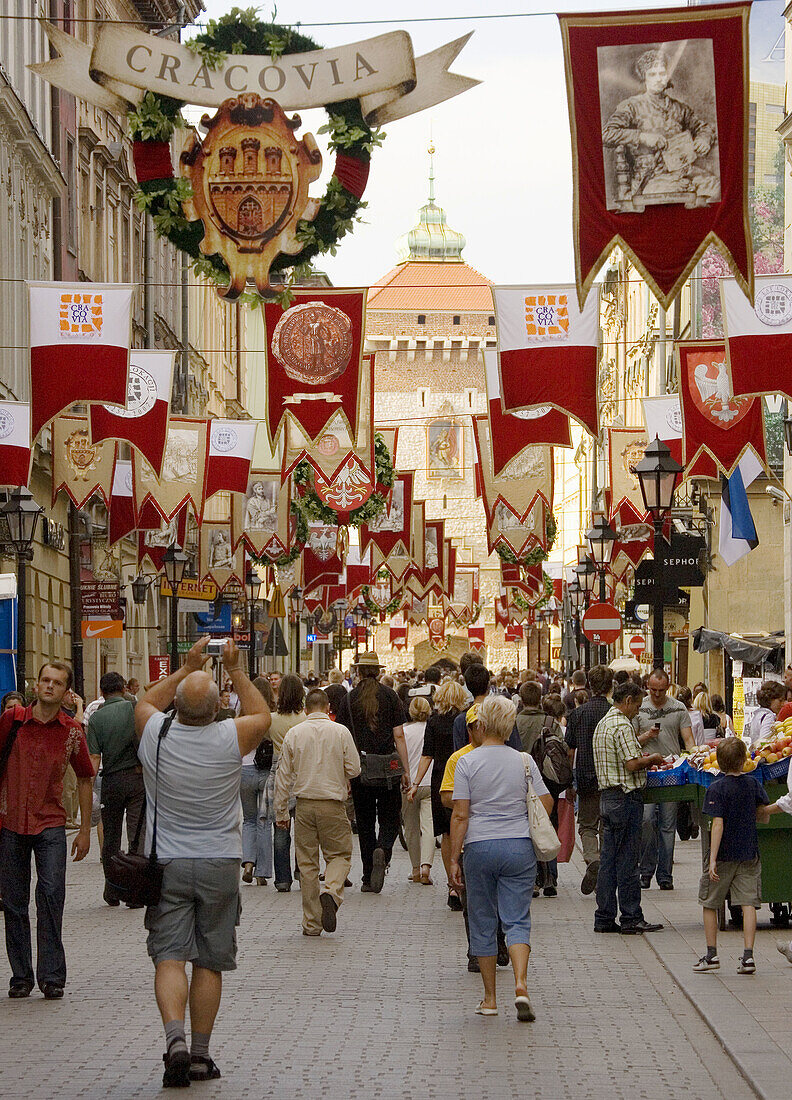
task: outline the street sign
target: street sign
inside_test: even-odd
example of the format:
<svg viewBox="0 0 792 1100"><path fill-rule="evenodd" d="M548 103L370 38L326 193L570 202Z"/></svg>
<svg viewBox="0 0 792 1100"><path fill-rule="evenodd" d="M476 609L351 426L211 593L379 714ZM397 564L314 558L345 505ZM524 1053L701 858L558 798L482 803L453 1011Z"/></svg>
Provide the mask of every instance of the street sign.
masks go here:
<svg viewBox="0 0 792 1100"><path fill-rule="evenodd" d="M167 655L150 655L148 659L149 673L149 681L155 682L166 677L170 674L170 657Z"/></svg>
<svg viewBox="0 0 792 1100"><path fill-rule="evenodd" d="M583 615L582 626L584 634L588 639L596 644L610 644L616 641L620 636L622 628L621 618L618 611L613 605L606 603L593 603Z"/></svg>
<svg viewBox="0 0 792 1100"><path fill-rule="evenodd" d="M664 539L662 552L664 576L673 586L692 587L702 587L706 580L701 565L706 555L706 541L702 536L672 532L670 546Z"/></svg>
<svg viewBox="0 0 792 1100"><path fill-rule="evenodd" d="M103 638L107 639L111 638L118 639L123 637L123 624L122 620L106 619L89 619L81 621L81 635L83 639Z"/></svg>
<svg viewBox="0 0 792 1100"><path fill-rule="evenodd" d="M640 635L635 635L630 639L629 646L630 651L636 658L640 658L646 649L646 641L644 637Z"/></svg>
<svg viewBox="0 0 792 1100"><path fill-rule="evenodd" d="M87 582L81 584L81 603L83 615L87 618L114 619L118 616L119 608L119 585L117 581L103 582L95 581Z"/></svg>
<svg viewBox="0 0 792 1100"><path fill-rule="evenodd" d="M264 645L263 652L265 656L279 657L288 656L289 650L283 634L279 619L273 619Z"/></svg>
<svg viewBox="0 0 792 1100"><path fill-rule="evenodd" d="M212 582L200 582L194 578L187 578L178 585L178 598L212 602L217 598L217 585ZM171 589L164 577L161 581L160 594L166 598L172 595Z"/></svg>

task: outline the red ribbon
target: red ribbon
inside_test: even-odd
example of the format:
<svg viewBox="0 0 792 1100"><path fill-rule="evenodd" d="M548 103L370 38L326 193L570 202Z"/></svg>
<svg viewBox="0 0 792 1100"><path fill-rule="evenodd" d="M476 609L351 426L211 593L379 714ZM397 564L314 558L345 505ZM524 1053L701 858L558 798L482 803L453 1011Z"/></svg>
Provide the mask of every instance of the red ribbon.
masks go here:
<svg viewBox="0 0 792 1100"><path fill-rule="evenodd" d="M138 182L141 183L156 179L170 179L174 176L169 142L161 141L133 141L133 159Z"/></svg>
<svg viewBox="0 0 792 1100"><path fill-rule="evenodd" d="M334 174L344 188L359 200L362 196L367 184L371 162L361 160L342 153L337 153Z"/></svg>

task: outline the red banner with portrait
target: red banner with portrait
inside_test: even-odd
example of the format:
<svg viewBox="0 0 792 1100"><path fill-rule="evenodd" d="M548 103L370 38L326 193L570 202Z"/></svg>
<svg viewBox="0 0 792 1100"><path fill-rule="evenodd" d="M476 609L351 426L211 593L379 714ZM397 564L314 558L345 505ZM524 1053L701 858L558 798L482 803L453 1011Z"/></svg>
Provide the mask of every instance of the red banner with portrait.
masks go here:
<svg viewBox="0 0 792 1100"><path fill-rule="evenodd" d="M748 107L748 3L641 11L560 15L565 62L573 157L575 258L578 295L582 304L613 245L621 243L665 309L670 305L706 248L712 243L721 250L745 294L753 300L753 260L747 201Z"/></svg>

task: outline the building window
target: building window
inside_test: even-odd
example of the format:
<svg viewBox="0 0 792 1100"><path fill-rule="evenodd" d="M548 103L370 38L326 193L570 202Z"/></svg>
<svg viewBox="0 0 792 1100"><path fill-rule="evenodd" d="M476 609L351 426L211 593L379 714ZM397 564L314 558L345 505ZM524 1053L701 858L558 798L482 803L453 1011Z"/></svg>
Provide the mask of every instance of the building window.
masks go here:
<svg viewBox="0 0 792 1100"><path fill-rule="evenodd" d="M490 326L494 326L495 324L495 316L491 314L488 318L488 325Z"/></svg>
<svg viewBox="0 0 792 1100"><path fill-rule="evenodd" d="M417 318L417 323L420 325L425 325L426 321L426 315L422 314L419 314Z"/></svg>
<svg viewBox="0 0 792 1100"><path fill-rule="evenodd" d="M74 138L70 135L66 135L66 168L67 190L67 249L75 256L77 252L77 238L78 216L77 205L78 191L76 169L76 152Z"/></svg>
<svg viewBox="0 0 792 1100"><path fill-rule="evenodd" d="M453 325L457 325L457 327L460 323L460 315L454 315L453 318Z"/></svg>

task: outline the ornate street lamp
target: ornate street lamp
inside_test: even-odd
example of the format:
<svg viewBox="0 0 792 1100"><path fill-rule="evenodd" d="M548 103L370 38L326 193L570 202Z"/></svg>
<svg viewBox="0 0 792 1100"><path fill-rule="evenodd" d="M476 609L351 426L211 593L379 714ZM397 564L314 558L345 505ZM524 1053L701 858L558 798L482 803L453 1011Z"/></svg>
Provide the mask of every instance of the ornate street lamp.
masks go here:
<svg viewBox="0 0 792 1100"><path fill-rule="evenodd" d="M10 544L17 558L17 634L16 651L17 689L24 694L26 675L26 640L27 562L33 560L32 546L39 518L43 514L43 510L34 500L31 493L25 487L17 487L12 490L6 503L0 506L0 513L5 518L9 533Z"/></svg>
<svg viewBox="0 0 792 1100"><path fill-rule="evenodd" d="M146 575L140 574L131 581L132 595L134 604L139 606L145 604L152 581Z"/></svg>
<svg viewBox="0 0 792 1100"><path fill-rule="evenodd" d="M580 655L581 645L581 620L586 598L586 594L577 577L567 584L567 591L573 608L575 612L575 640L578 653ZM588 648L586 648L586 660L588 653Z"/></svg>
<svg viewBox="0 0 792 1100"><path fill-rule="evenodd" d="M184 577L189 560L178 543L172 543L167 549L163 557L163 568L171 592L170 605L169 644L171 671L176 671L179 663L178 644L178 590Z"/></svg>
<svg viewBox="0 0 792 1100"><path fill-rule="evenodd" d="M594 516L592 526L585 534L591 551L591 558L599 576L599 600L604 603L606 599L606 578L612 558L617 536L604 514L599 513ZM608 645L600 645L598 659L601 664L606 664L608 659Z"/></svg>
<svg viewBox="0 0 792 1100"><path fill-rule="evenodd" d="M262 585L261 578L253 566L249 565L245 578L245 589L248 605L248 631L249 635L248 652L248 674L251 680L255 678L256 673L255 662L255 624L254 619L255 605L260 596Z"/></svg>
<svg viewBox="0 0 792 1100"><path fill-rule="evenodd" d="M593 591L597 573L596 567L588 555L584 555L574 571L583 595L583 600L581 612L588 609ZM591 665L591 647L589 639L583 634L584 658L584 667L587 673ZM582 625L582 612L580 616Z"/></svg>
<svg viewBox="0 0 792 1100"><path fill-rule="evenodd" d="M300 617L303 605L303 589L296 585L289 593L289 599L292 611L292 615L294 627L292 647L293 671L300 676L301 668L300 645Z"/></svg>
<svg viewBox="0 0 792 1100"><path fill-rule="evenodd" d="M675 489L683 468L673 458L668 447L657 437L647 447L643 458L634 468L634 473L638 477L645 508L652 518L654 529L653 553L654 557L653 642L653 668L662 668L664 664L663 595L662 575L663 543L662 528L665 517L673 506Z"/></svg>

